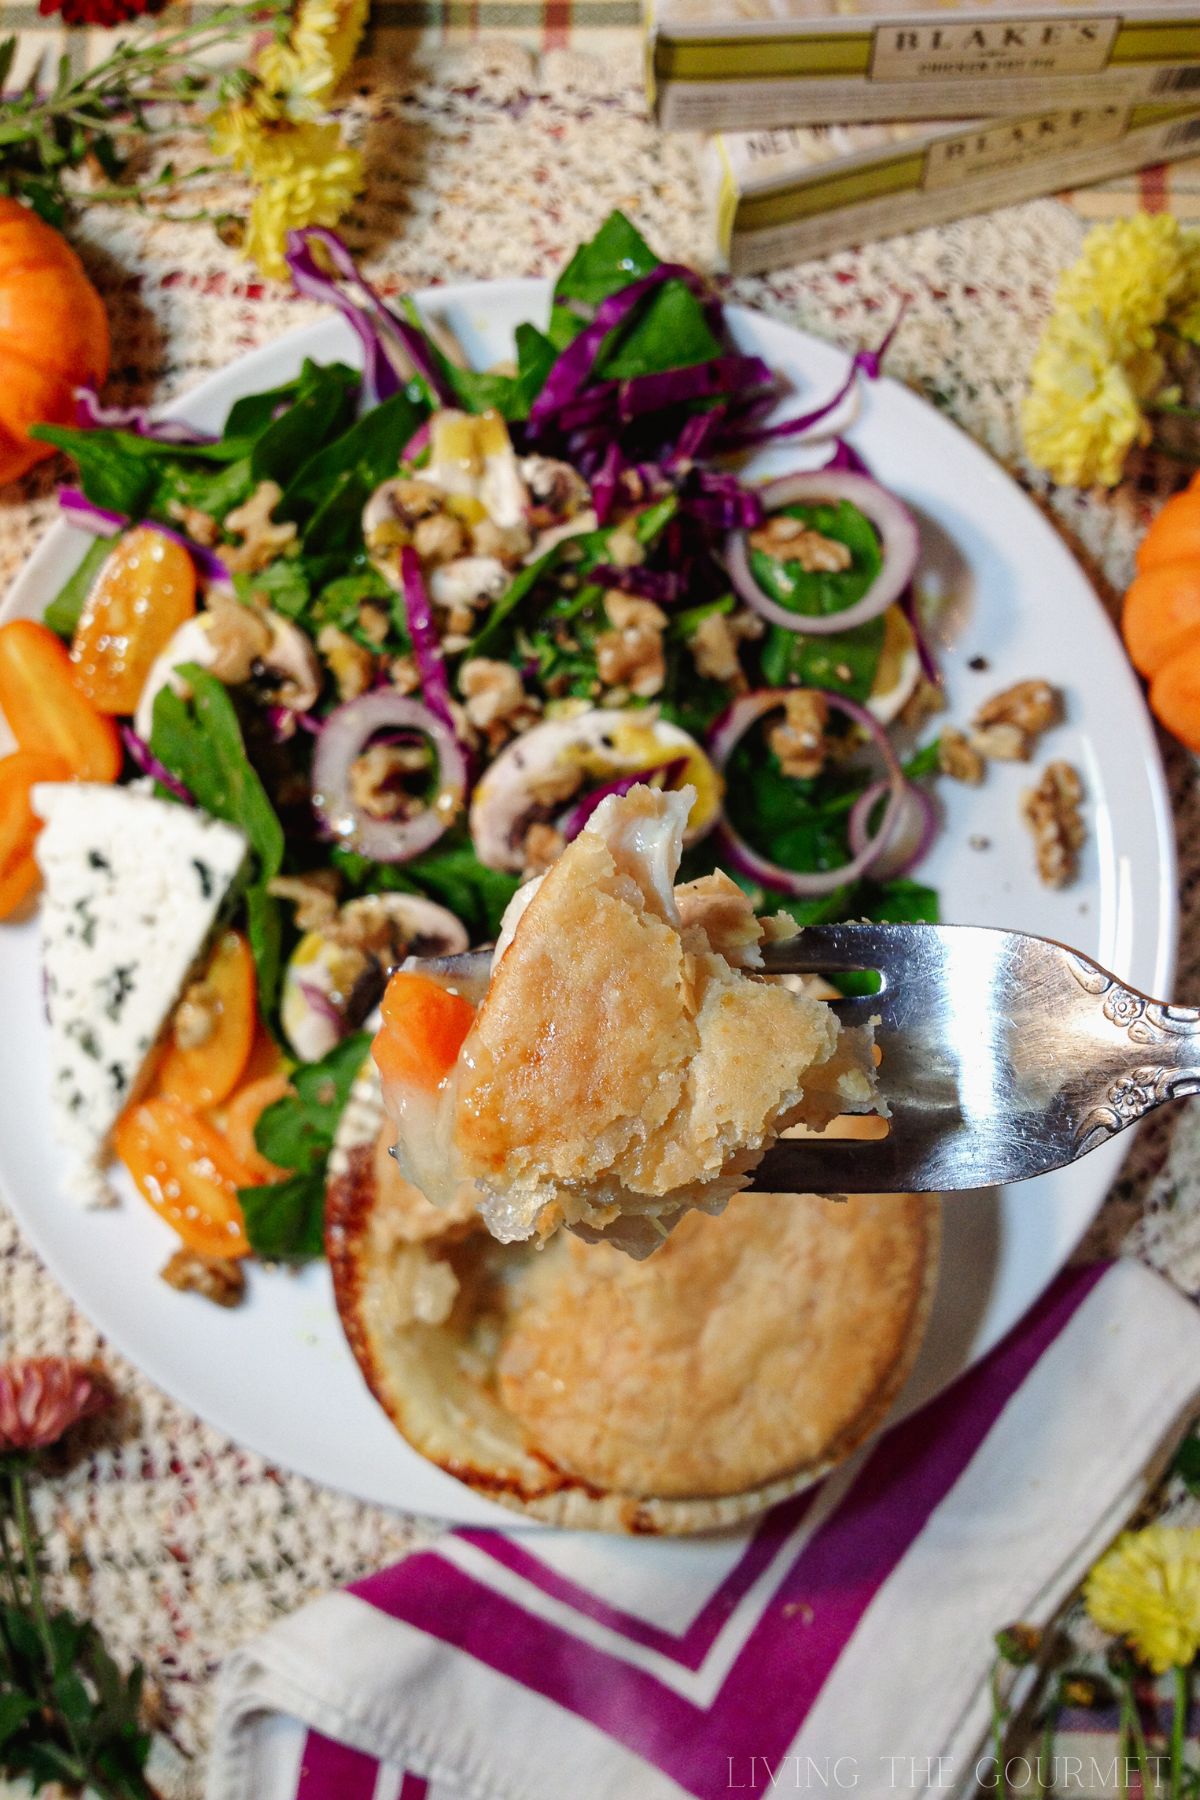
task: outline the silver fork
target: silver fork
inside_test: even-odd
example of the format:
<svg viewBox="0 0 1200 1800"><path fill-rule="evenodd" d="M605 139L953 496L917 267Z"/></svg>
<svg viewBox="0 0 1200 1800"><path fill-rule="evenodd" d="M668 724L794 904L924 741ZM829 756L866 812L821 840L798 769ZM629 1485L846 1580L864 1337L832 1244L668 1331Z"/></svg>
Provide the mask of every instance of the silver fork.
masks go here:
<svg viewBox="0 0 1200 1800"><path fill-rule="evenodd" d="M864 1141L811 1136L778 1140L755 1171L752 1185L761 1191L920 1192L967 1190L1027 1179L1072 1163L1167 1100L1200 1092L1200 1010L1161 1003L1130 989L1087 957L1051 940L988 927L839 923L805 928L796 937L763 950L769 973L826 973L877 970L883 984L878 994L834 1002L846 1024L878 1017L879 1087L892 1113L887 1137Z"/></svg>

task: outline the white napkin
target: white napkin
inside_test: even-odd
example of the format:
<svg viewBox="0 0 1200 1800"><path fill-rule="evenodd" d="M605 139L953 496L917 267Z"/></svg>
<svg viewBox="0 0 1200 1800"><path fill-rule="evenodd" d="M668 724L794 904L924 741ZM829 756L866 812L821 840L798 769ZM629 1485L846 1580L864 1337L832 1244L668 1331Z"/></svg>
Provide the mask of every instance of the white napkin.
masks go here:
<svg viewBox="0 0 1200 1800"><path fill-rule="evenodd" d="M207 1800L718 1800L739 1793L853 1792L863 1800L971 1788L986 1743L993 1632L1012 1621L1047 1622L1136 1506L1200 1393L1200 1313L1160 1277L1132 1261L1065 1274L1022 1324L969 1375L808 1494L781 1505L752 1531L701 1540L621 1540L567 1532L460 1529L346 1592L323 1597L229 1658L222 1675Z"/></svg>

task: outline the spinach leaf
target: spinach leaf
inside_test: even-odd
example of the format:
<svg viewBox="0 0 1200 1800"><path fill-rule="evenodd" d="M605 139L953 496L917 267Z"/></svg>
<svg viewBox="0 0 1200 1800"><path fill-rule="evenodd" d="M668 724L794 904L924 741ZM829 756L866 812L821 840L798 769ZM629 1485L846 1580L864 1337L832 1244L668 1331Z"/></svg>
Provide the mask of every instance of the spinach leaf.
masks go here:
<svg viewBox="0 0 1200 1800"><path fill-rule="evenodd" d="M861 910L855 914L874 922L938 924L940 916L939 896L936 889L907 878L898 878L880 883L864 882L861 898Z"/></svg>
<svg viewBox="0 0 1200 1800"><path fill-rule="evenodd" d="M312 607L311 628L315 631L323 624L333 624L373 653L406 654L411 648L403 597L393 589L371 565L363 560L359 566L325 584L321 589ZM381 641L363 626L361 610L365 602L373 602L376 607L386 610L390 622L386 637Z"/></svg>
<svg viewBox="0 0 1200 1800"><path fill-rule="evenodd" d="M239 1196L248 1240L254 1253L264 1261L303 1262L324 1255L325 1158L313 1167L286 1177L279 1182L240 1189Z"/></svg>
<svg viewBox="0 0 1200 1800"><path fill-rule="evenodd" d="M200 667L184 664L180 669L193 693L189 701L164 686L155 699L151 743L153 754L184 784L207 812L243 829L255 853L258 868L245 893L248 935L255 961L261 1008L267 1014L274 1006L280 975L282 926L279 905L267 892L267 884L280 870L284 852L284 833L259 777L248 758L234 704L222 683Z"/></svg>
<svg viewBox="0 0 1200 1800"><path fill-rule="evenodd" d="M314 450L342 432L350 420L360 379L354 371L341 364L318 366L306 360L295 399L280 415L266 424L255 442L251 457L251 470L255 483L270 479L284 487L299 465L312 457Z"/></svg>
<svg viewBox="0 0 1200 1800"><path fill-rule="evenodd" d="M330 858L356 892L420 892L444 905L464 922L472 944L492 941L496 937L504 910L520 883L518 877L483 866L465 834L457 842L444 840L438 847L403 865L376 865L354 852L335 847Z"/></svg>
<svg viewBox="0 0 1200 1800"><path fill-rule="evenodd" d="M516 328L515 341L518 368L512 417L520 419L526 418L558 355L558 349L552 340L528 322L523 322Z"/></svg>
<svg viewBox="0 0 1200 1800"><path fill-rule="evenodd" d="M583 311L590 311L607 297L651 273L660 261L625 215L614 210L589 242L578 247L559 277L555 287L549 335L556 348L563 349L584 325ZM579 303L580 311L566 304L571 301Z"/></svg>
<svg viewBox="0 0 1200 1800"><path fill-rule="evenodd" d="M264 1110L254 1132L261 1154L292 1173L278 1183L239 1190L249 1239L254 1252L268 1260L305 1260L322 1254L326 1165L341 1114L369 1050L370 1033L359 1033L344 1040L319 1062L300 1066L293 1075L293 1092Z"/></svg>
<svg viewBox="0 0 1200 1800"><path fill-rule="evenodd" d="M92 541L78 566L46 608L44 619L46 625L64 639L71 640L94 581L117 540L98 538Z"/></svg>
<svg viewBox="0 0 1200 1800"><path fill-rule="evenodd" d="M917 749L903 765L906 776L911 782L927 778L940 773L940 735Z"/></svg>
<svg viewBox="0 0 1200 1800"><path fill-rule="evenodd" d="M708 326L702 304L683 282L672 279L653 291L602 350L594 371L596 379L625 379L708 361L721 354L721 347Z"/></svg>
<svg viewBox="0 0 1200 1800"><path fill-rule="evenodd" d="M304 556L329 555L361 547L361 511L374 488L398 471L401 452L421 422L421 411L405 392L397 394L362 416L352 426L305 461L287 485L277 511L280 516L300 523Z"/></svg>
<svg viewBox="0 0 1200 1800"><path fill-rule="evenodd" d="M166 685L155 698L151 744L152 752L189 790L205 811L243 829L257 856L260 876L265 882L279 873L284 853L284 833L260 779L247 755L236 709L227 689L214 675L193 664L183 664L179 671L193 693L187 700Z"/></svg>
<svg viewBox="0 0 1200 1800"><path fill-rule="evenodd" d="M504 593L495 603L488 617L466 652L466 657L493 656L505 633L510 620L542 579L561 559L563 545L554 546L534 562L527 565L516 575Z"/></svg>
<svg viewBox="0 0 1200 1800"><path fill-rule="evenodd" d="M844 571L805 571L798 562L785 562L753 548L750 553L751 569L758 584L778 603L797 613L821 617L845 610L863 596L883 565L875 529L859 510L843 500L835 505L793 506L783 511L825 536L845 544L852 554L852 564ZM862 700L871 692L887 628L882 617L846 632L814 638L772 626L764 643L762 662L764 678L772 686L798 685L822 687Z"/></svg>

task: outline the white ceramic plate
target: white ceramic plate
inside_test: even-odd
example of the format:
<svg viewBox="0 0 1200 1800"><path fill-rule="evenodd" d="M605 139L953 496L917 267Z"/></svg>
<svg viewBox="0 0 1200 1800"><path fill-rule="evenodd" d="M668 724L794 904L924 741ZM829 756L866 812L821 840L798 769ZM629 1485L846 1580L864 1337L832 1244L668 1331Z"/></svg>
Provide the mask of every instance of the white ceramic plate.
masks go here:
<svg viewBox="0 0 1200 1800"><path fill-rule="evenodd" d="M923 528L925 586L943 591L942 651L953 718L964 720L985 696L1021 677L1045 677L1066 691L1068 717L1041 751L1075 762L1086 784L1089 837L1078 882L1060 894L1039 886L1017 805L1029 771L992 764L982 790L941 783L947 825L921 874L940 889L946 920L1027 929L1074 943L1133 984L1159 997L1170 993L1177 930L1173 838L1162 772L1147 714L1118 640L1087 580L1056 533L999 467L952 424L900 385L885 380L866 388L852 438L878 476L914 507ZM55 1274L99 1327L156 1382L230 1436L283 1466L377 1502L473 1522L508 1517L423 1461L395 1434L369 1395L341 1337L324 1264L294 1274L253 1269L249 1302L232 1314L172 1292L156 1277L175 1240L132 1190L118 1211L84 1213L60 1194L39 994L37 927L33 921L0 929L0 1181L21 1224ZM933 1393L992 1346L1042 1291L1089 1223L1116 1171L1121 1149L1115 1144L1068 1171L1002 1192L952 1199L947 1205L943 1274L929 1340L907 1403ZM262 348L202 383L174 410L199 427L218 430L233 399L293 377L303 357L360 361L350 330L332 317ZM445 317L480 367L509 354L515 324L546 314L547 287L536 280L450 286L426 296L430 311ZM787 374L806 403L832 390L845 370L844 354L781 324L731 308L739 342ZM87 540L61 523L50 531L9 595L6 613L36 616L78 560ZM761 461L764 474L797 465L796 453L776 451Z"/></svg>

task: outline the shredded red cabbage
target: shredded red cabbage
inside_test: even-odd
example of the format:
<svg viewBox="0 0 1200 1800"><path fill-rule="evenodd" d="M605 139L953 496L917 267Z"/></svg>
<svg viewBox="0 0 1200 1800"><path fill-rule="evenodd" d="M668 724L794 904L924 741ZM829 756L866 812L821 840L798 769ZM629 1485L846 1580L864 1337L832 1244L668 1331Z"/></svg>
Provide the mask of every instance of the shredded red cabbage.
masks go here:
<svg viewBox="0 0 1200 1800"><path fill-rule="evenodd" d="M729 431L722 440L720 447L723 451L751 449L768 443L799 436L809 432L836 411L854 389L860 374L872 381L880 376L882 362L906 313L908 302L904 300L893 323L876 350L858 350L852 358L846 377L834 395L809 412L769 425L756 424Z"/></svg>
<svg viewBox="0 0 1200 1800"><path fill-rule="evenodd" d="M597 308L593 319L561 354L551 368L529 414L529 435L534 436L556 421L559 414L585 387L606 339L649 294L669 280L682 280L693 292L706 297L707 291L699 276L682 265L663 263L650 273L606 298Z"/></svg>
<svg viewBox="0 0 1200 1800"><path fill-rule="evenodd" d="M720 530L753 529L762 524L765 516L762 500L756 491L743 486L734 475L706 470L693 470L684 486L680 501L681 509L705 524Z"/></svg>
<svg viewBox="0 0 1200 1800"><path fill-rule="evenodd" d="M214 435L202 432L183 421L157 418L146 408L132 407L126 408L102 406L96 391L88 386L74 389L76 423L81 427L121 430L153 441L184 446L207 445L218 441Z"/></svg>
<svg viewBox="0 0 1200 1800"><path fill-rule="evenodd" d="M177 799L186 804L194 806L196 802L189 789L156 758L149 745L128 722L121 721L119 725L119 731L122 742L131 759L142 774L150 776Z"/></svg>
<svg viewBox="0 0 1200 1800"><path fill-rule="evenodd" d="M643 565L622 568L609 564L599 564L588 572L588 581L607 588L614 588L649 600L661 605L670 605L677 601L687 589L687 575L684 569L653 569Z"/></svg>
<svg viewBox="0 0 1200 1800"><path fill-rule="evenodd" d="M405 546L400 553L406 623L422 685L423 700L428 708L458 740L452 713L450 691L439 635L422 572L420 560L412 546Z"/></svg>
<svg viewBox="0 0 1200 1800"><path fill-rule="evenodd" d="M404 388L406 378L399 369L389 341L400 346L441 404L453 405L456 398L443 378L422 332L390 308L359 270L343 239L325 227L309 227L288 232L285 257L297 292L333 305L353 328L364 349L363 395L368 405L378 404ZM335 273L331 274L322 267L313 251L317 244L324 250ZM341 289L343 282L358 290L362 298L357 301Z"/></svg>
<svg viewBox="0 0 1200 1800"><path fill-rule="evenodd" d="M125 515L98 506L78 489L66 487L59 490L58 503L68 522L97 536L111 538L132 527L134 522ZM228 583L231 578L228 568L217 551L199 544L174 528L151 518L140 522L143 527L171 539L187 551L203 579Z"/></svg>

